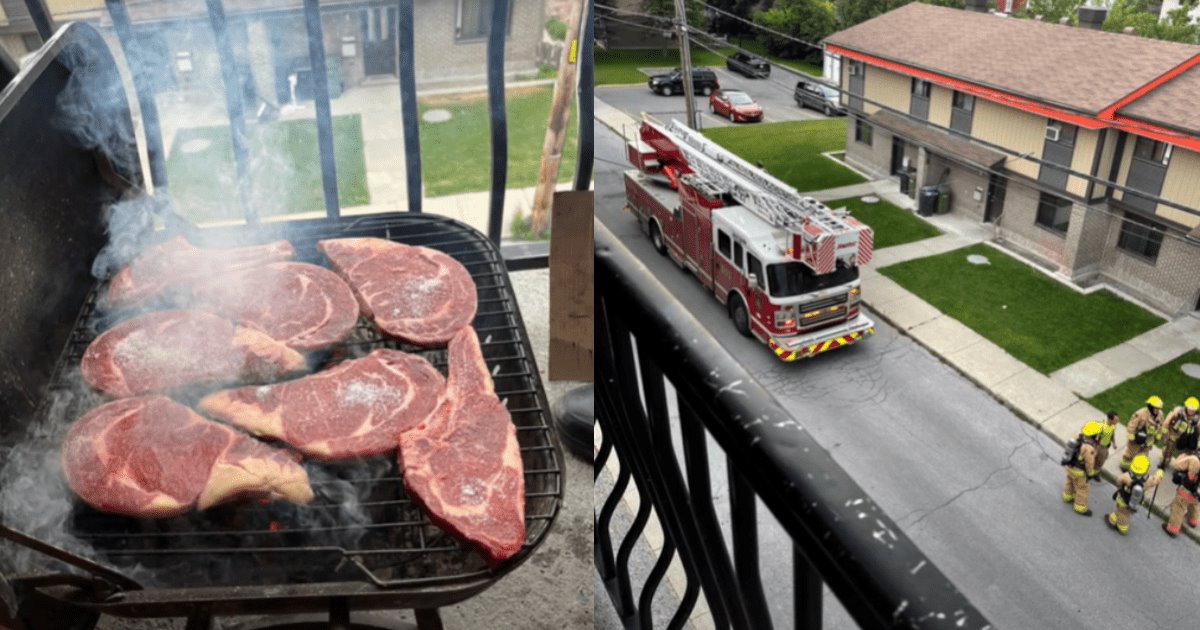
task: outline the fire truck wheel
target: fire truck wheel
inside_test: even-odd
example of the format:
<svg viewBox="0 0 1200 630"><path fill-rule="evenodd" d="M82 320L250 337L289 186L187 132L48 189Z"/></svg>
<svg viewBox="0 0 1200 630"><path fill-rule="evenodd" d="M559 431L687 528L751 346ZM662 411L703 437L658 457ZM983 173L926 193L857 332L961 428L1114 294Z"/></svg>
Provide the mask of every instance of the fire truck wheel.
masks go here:
<svg viewBox="0 0 1200 630"><path fill-rule="evenodd" d="M751 335L749 325L749 318L748 311L744 303L740 297L735 294L730 297L729 304L729 310L735 329L742 335L748 337Z"/></svg>
<svg viewBox="0 0 1200 630"><path fill-rule="evenodd" d="M666 255L666 248L665 243L657 222L652 221L650 224L650 236L654 249L661 255Z"/></svg>

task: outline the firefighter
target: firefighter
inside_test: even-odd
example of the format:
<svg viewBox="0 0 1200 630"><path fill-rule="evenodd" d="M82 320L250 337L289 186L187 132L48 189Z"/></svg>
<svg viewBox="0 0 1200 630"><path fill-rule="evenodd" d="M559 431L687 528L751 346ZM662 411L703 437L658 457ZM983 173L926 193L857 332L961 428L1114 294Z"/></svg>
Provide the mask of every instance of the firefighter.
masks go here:
<svg viewBox="0 0 1200 630"><path fill-rule="evenodd" d="M1168 465L1174 454L1176 443L1180 436L1197 430L1198 412L1200 408L1200 401L1195 397L1189 397L1182 406L1175 407L1166 417L1163 423L1162 439L1163 459L1160 467Z"/></svg>
<svg viewBox="0 0 1200 630"><path fill-rule="evenodd" d="M1107 514L1106 525L1123 535L1128 534L1131 513L1135 512L1143 497L1160 482L1163 475L1161 467L1154 475L1147 475L1150 465L1150 459L1144 455L1139 455L1133 458L1129 471L1121 474L1117 482L1117 489L1113 496L1116 506L1115 512Z"/></svg>
<svg viewBox="0 0 1200 630"><path fill-rule="evenodd" d="M1120 463L1121 470L1128 471L1132 458L1140 454L1149 454L1155 442L1162 418L1162 399L1154 394L1147 399L1146 406L1132 414L1126 427L1127 431L1127 445Z"/></svg>
<svg viewBox="0 0 1200 630"><path fill-rule="evenodd" d="M1171 465L1174 472L1173 479L1177 486L1176 496L1172 502L1168 522L1162 525L1165 532L1172 538L1176 537L1180 531L1185 517L1189 526L1195 528L1200 522L1200 499L1197 494L1200 490L1200 458L1196 453L1196 439L1180 439L1178 446L1183 452L1172 461Z"/></svg>
<svg viewBox="0 0 1200 630"><path fill-rule="evenodd" d="M1076 513L1085 516L1091 516L1093 512L1087 506L1089 490L1087 479L1095 473L1095 456L1098 444L1098 438L1102 431L1102 423L1093 421L1085 424L1082 428L1078 439L1069 443L1069 449L1063 459L1066 475L1062 497L1064 502L1074 504L1073 508Z"/></svg>
<svg viewBox="0 0 1200 630"><path fill-rule="evenodd" d="M1108 411L1105 422L1102 426L1097 448L1095 466L1095 474L1088 479L1095 481L1099 479L1101 471L1113 446L1113 439L1116 427L1119 423L1119 415L1114 411Z"/></svg>

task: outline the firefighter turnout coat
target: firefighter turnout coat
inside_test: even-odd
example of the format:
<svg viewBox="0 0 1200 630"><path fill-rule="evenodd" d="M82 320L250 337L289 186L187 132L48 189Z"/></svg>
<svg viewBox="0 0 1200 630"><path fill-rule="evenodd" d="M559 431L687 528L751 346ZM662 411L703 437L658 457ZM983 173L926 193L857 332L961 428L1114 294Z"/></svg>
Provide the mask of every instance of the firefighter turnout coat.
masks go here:
<svg viewBox="0 0 1200 630"><path fill-rule="evenodd" d="M1200 458L1194 452L1187 452L1175 458L1171 464L1174 471L1180 477L1176 495L1171 505L1169 518L1165 528L1168 533L1174 535L1179 533L1185 518L1190 526L1195 527L1200 524L1200 506L1196 494L1200 481Z"/></svg>
<svg viewBox="0 0 1200 630"><path fill-rule="evenodd" d="M1131 415L1126 427L1127 435L1127 445L1120 463L1121 470L1128 470L1130 463L1135 456L1142 454L1148 455L1157 438L1162 418L1161 410L1155 409L1152 414L1150 407L1143 407ZM1139 438L1139 433L1144 433L1144 438Z"/></svg>

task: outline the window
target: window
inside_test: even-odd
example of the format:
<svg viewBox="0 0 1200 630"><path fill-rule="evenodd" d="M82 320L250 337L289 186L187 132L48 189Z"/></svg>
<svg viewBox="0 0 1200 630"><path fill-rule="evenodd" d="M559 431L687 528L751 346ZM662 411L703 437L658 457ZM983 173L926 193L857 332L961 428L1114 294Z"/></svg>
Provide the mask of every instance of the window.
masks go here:
<svg viewBox="0 0 1200 630"><path fill-rule="evenodd" d="M742 269L743 251L743 245L739 242L735 242L733 252L733 263L736 268Z"/></svg>
<svg viewBox="0 0 1200 630"><path fill-rule="evenodd" d="M921 98L929 98L930 94L931 86L929 82L921 79L913 78L912 80L911 87L912 95Z"/></svg>
<svg viewBox="0 0 1200 630"><path fill-rule="evenodd" d="M768 265L767 269L770 295L776 297L789 297L844 284L859 278L858 266L848 267L839 261L834 272L822 275L815 275L809 267L799 262L784 263Z"/></svg>
<svg viewBox="0 0 1200 630"><path fill-rule="evenodd" d="M1134 156L1140 159L1164 165L1168 165L1171 155L1171 145L1161 142L1156 141L1143 137L1138 137L1134 149Z"/></svg>
<svg viewBox="0 0 1200 630"><path fill-rule="evenodd" d="M859 61L853 61L853 60L849 62L848 70L850 76L860 76L864 75L864 66L863 62Z"/></svg>
<svg viewBox="0 0 1200 630"><path fill-rule="evenodd" d="M731 255L731 240L727 233L718 230L718 251L728 259Z"/></svg>
<svg viewBox="0 0 1200 630"><path fill-rule="evenodd" d="M974 108L975 100L974 96L955 91L952 97L952 106L963 111L972 112Z"/></svg>
<svg viewBox="0 0 1200 630"><path fill-rule="evenodd" d="M1138 256L1154 261L1158 255L1163 239L1164 227L1160 224L1133 214L1126 213L1121 228L1117 245L1119 249L1124 250Z"/></svg>
<svg viewBox="0 0 1200 630"><path fill-rule="evenodd" d="M766 278L764 277L761 263L754 255L747 253L746 257L748 273L755 276L760 286L765 286Z"/></svg>
<svg viewBox="0 0 1200 630"><path fill-rule="evenodd" d="M1070 200L1046 193L1041 192L1035 223L1054 231L1065 234L1069 225L1072 204Z"/></svg>
<svg viewBox="0 0 1200 630"><path fill-rule="evenodd" d="M471 40L482 39L488 36L492 10L492 0L458 0L458 5L456 29L456 40ZM507 25L507 33L511 35L512 23L512 12L515 2L509 2L509 14L506 21Z"/></svg>
<svg viewBox="0 0 1200 630"><path fill-rule="evenodd" d="M856 119L855 126L855 141L868 145L872 145L873 139L873 127L868 123L861 119Z"/></svg>

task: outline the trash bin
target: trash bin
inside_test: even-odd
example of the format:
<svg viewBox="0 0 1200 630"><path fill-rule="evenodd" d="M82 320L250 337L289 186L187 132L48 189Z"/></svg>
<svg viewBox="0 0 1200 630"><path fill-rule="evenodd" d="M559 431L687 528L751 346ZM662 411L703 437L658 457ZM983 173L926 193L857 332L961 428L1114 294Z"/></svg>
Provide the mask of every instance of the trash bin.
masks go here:
<svg viewBox="0 0 1200 630"><path fill-rule="evenodd" d="M920 189L918 201L918 214L925 217L932 216L935 212L937 207L939 195L939 191L937 186L925 186Z"/></svg>
<svg viewBox="0 0 1200 630"><path fill-rule="evenodd" d="M945 214L950 211L951 195L951 191L949 186L944 184L939 187L939 194L937 206L937 214Z"/></svg>
<svg viewBox="0 0 1200 630"><path fill-rule="evenodd" d="M910 191L911 180L910 175L907 171L902 170L898 172L899 182L899 191L903 194L911 196Z"/></svg>

